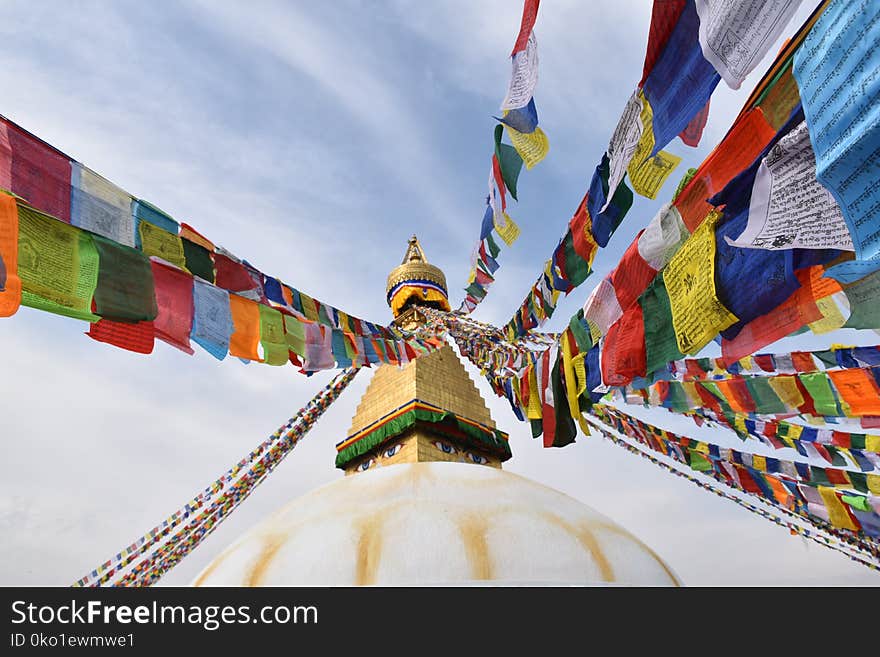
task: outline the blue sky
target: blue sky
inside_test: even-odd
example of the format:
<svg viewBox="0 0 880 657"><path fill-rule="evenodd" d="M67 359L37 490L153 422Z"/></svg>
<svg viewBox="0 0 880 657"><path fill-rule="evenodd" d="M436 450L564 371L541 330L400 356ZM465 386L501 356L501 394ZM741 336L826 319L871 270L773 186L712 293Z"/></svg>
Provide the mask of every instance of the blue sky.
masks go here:
<svg viewBox="0 0 880 657"><path fill-rule="evenodd" d="M130 192L147 199L268 273L330 304L377 323L391 320L384 298L385 276L402 258L408 236L417 232L430 260L446 272L453 306L459 303L483 212L494 121L510 75L508 55L519 26L521 4L513 1L376 2L76 2L17 0L5 3L0 33L0 112ZM192 358L158 341L154 355L143 357L90 341L82 323L25 308L0 324L3 455L7 466L0 487L0 584L67 585L172 512L269 434L331 378L329 372L306 378L292 369L216 360L199 349ZM880 584L880 576L717 498L596 437L559 450L544 450L468 365L499 426L510 433L514 456L507 469L555 487L607 514L654 548L687 584ZM474 317L500 325L512 315L566 227L641 72L650 13L649 1L545 1L536 26L541 67L535 103L552 148L546 160L520 177L520 202L509 211L524 231L518 243L501 253L496 283ZM333 468L334 444L344 436L370 375L362 373L301 445L228 521L164 581L184 584L242 532L289 499L342 475ZM550 331L568 319L674 189L678 171L655 202L638 197L624 224L594 263L597 275L560 303ZM701 148L690 149L677 140L666 149L684 157L680 172L700 162L726 130L778 46L738 92L718 87ZM801 348L872 339L851 333L794 342ZM806 1L784 34L790 35L815 4ZM691 430L691 435L721 442L719 433Z"/></svg>

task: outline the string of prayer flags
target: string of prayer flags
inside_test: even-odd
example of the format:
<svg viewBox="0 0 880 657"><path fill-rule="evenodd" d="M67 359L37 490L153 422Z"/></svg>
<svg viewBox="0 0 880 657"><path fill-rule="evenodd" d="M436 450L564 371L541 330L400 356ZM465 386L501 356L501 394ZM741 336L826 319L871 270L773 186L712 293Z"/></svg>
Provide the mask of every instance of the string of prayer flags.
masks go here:
<svg viewBox="0 0 880 657"><path fill-rule="evenodd" d="M74 583L73 587L112 585L150 585L156 582L184 556L208 536L229 513L249 495L301 440L353 379L358 369L349 369L340 373L304 406L266 439L176 511ZM170 531L181 525L188 522L183 529L173 534ZM134 566L129 568L144 553L148 555Z"/></svg>
<svg viewBox="0 0 880 657"><path fill-rule="evenodd" d="M866 499L854 503L871 509L868 497L854 490L846 471L815 467L802 463L757 456L687 438L646 423L613 408L603 406L597 410L598 418L634 440L676 461L687 464L691 468L720 478L733 487L761 498L765 502L789 514L795 514L810 522L829 523L835 529L845 531L859 547L876 557L880 554L880 547L872 541L872 528L877 520L873 519L867 530L844 509L842 495ZM821 495L814 497L807 489L818 490ZM819 509L809 506L809 501L819 505ZM852 489L851 492L843 492L834 488ZM801 504L792 504L797 499Z"/></svg>
<svg viewBox="0 0 880 657"><path fill-rule="evenodd" d="M851 560L874 570L880 569L880 560L866 558L851 551L850 546L854 543L851 537L843 536L831 526L819 526L815 523L811 523L812 527L828 533L832 538L815 530L811 531L792 521L793 514L788 514L789 520L784 520L763 508L753 505L741 497L725 492L717 484L727 485L729 482L713 471L710 475L717 483L711 485L705 481L687 473L667 462L663 461L619 438L603 424L595 426L602 435L613 443L647 460L661 468L725 499L729 500L759 516L789 530L792 535L798 535L841 553ZM776 498L786 510L782 515L787 515L787 510L793 502L793 496L789 495ZM782 487L781 493L787 492L786 488ZM841 500L848 496L842 495ZM779 489L774 488L774 494Z"/></svg>
<svg viewBox="0 0 880 657"><path fill-rule="evenodd" d="M539 0L524 0L523 12L520 29L511 57L512 72L507 94L501 105L502 112L494 131L494 149L489 180L489 194L481 223L480 240L473 248L470 260L471 267L463 300L457 312L470 314L486 296L498 266L496 259L500 251L492 236L493 229L508 247L519 238L520 228L506 211L506 192L518 201L517 183L522 166L531 169L545 157L549 149L548 137L538 125L538 118L533 95L538 79L537 41L533 29L539 5ZM510 145L501 142L505 131L510 141Z"/></svg>
<svg viewBox="0 0 880 657"><path fill-rule="evenodd" d="M254 346L260 345L272 363L295 362L305 349L290 354L284 323L273 314L273 306L341 332L348 328L359 335L401 339L406 356L431 351L440 344L410 336L347 315L268 276L152 204L134 196L0 116L0 188L7 188L10 194L0 194L0 316L14 315L20 303L92 323L87 333L93 339L138 353L152 353L155 336L191 354L190 337L217 358L224 358L234 333L234 352L249 360L263 360ZM336 348L337 361L322 361L322 367L346 367L358 353L353 334L344 349ZM502 212L497 223L499 233L512 242L519 227ZM510 147L499 148L512 185L516 152ZM258 303L270 312L244 308L237 300L230 300L229 290ZM393 356L383 349L381 356L373 352L373 362L390 362ZM487 254L482 266L494 270L498 266ZM232 320L232 305L236 306L239 323ZM497 246L488 239L490 249L497 255ZM359 362L368 365L367 354Z"/></svg>

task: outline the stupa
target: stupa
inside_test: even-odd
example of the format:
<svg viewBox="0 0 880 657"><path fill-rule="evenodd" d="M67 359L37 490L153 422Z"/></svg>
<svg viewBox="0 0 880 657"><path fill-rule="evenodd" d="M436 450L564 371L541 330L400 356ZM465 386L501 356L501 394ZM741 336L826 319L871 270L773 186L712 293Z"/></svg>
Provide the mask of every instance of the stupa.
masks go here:
<svg viewBox="0 0 880 657"><path fill-rule="evenodd" d="M448 345L401 366L383 365L376 370L356 411L347 437L337 444L336 464L346 476L297 498L254 527L212 561L192 582L197 586L508 585L678 585L676 574L648 547L610 519L565 494L502 469L502 463L512 457L507 434L498 430L482 397L453 349ZM421 306L450 310L444 273L428 261L416 237L411 237L403 261L387 278L387 300L397 324L410 328L426 321Z"/></svg>

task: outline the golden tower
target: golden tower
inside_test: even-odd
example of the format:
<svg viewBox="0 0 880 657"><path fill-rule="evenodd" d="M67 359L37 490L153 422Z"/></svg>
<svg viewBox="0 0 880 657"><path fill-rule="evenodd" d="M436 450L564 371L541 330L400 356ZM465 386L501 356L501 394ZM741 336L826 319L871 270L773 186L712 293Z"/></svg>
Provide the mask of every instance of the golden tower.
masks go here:
<svg viewBox="0 0 880 657"><path fill-rule="evenodd" d="M383 465L432 461L466 462L498 468L511 456L507 434L497 430L485 402L452 348L447 345L434 352L421 356L404 366L382 365L376 370L358 407L346 439L337 444L336 465L349 475ZM445 276L440 269L429 263L417 238L413 236L409 241L402 263L389 274L386 288L387 300L398 326L411 329L427 321L418 307L427 306L449 311Z"/></svg>

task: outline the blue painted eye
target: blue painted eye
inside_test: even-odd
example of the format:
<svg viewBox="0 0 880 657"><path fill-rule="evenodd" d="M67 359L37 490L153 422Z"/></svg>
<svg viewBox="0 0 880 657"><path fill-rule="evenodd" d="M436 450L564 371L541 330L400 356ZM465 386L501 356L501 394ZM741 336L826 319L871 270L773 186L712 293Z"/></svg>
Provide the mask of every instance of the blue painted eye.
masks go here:
<svg viewBox="0 0 880 657"><path fill-rule="evenodd" d="M374 461L373 459L369 459L361 463L356 466L356 470L361 471L365 471L369 469L373 465Z"/></svg>
<svg viewBox="0 0 880 657"><path fill-rule="evenodd" d="M399 443L385 449L382 455L387 458L391 457L398 453L402 448L402 444Z"/></svg>
<svg viewBox="0 0 880 657"><path fill-rule="evenodd" d="M443 452L447 454L451 454L456 452L454 447L448 443L441 441L435 441L434 445Z"/></svg>
<svg viewBox="0 0 880 657"><path fill-rule="evenodd" d="M467 455L471 461L477 464L483 464L488 463L488 459L484 456L472 453L473 452L468 452Z"/></svg>

